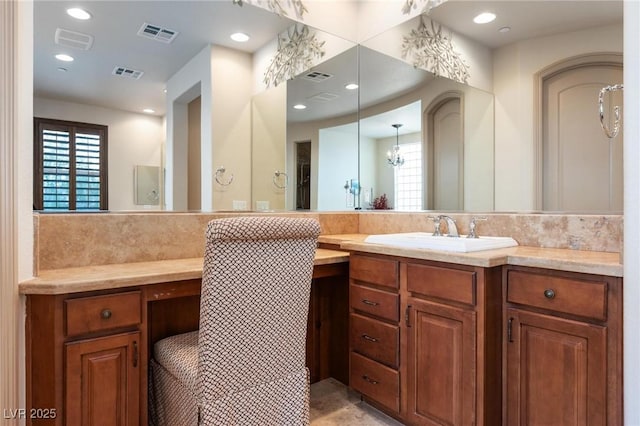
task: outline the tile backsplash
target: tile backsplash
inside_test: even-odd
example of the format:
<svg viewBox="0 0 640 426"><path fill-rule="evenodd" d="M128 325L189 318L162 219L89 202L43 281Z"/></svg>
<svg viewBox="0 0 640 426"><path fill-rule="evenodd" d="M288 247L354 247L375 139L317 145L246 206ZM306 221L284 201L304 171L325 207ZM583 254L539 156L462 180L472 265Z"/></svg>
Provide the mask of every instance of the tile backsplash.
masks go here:
<svg viewBox="0 0 640 426"><path fill-rule="evenodd" d="M34 214L35 227L35 271L82 266L202 257L204 245L204 230L208 221L216 218L234 216L242 213L187 213L157 212L159 213ZM479 235L510 236L517 240L520 245L593 251L619 252L622 241L623 216L617 215L493 214L482 215L489 219L478 223L477 230ZM272 213L277 215L314 217L319 220L323 234L370 234L420 231L433 232L432 212L402 212L363 211L359 212L292 212ZM467 234L469 221L477 214L449 214L455 219L461 234Z"/></svg>

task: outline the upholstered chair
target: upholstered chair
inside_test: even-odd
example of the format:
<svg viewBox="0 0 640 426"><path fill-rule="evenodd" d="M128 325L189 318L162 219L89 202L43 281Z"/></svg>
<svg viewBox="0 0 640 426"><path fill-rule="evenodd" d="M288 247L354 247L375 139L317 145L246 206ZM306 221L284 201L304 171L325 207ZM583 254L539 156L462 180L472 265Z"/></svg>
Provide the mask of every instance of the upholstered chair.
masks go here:
<svg viewBox="0 0 640 426"><path fill-rule="evenodd" d="M166 338L156 343L150 369L150 418L153 425L261 425L309 425L309 374L305 364L305 345L310 289L316 246L320 228L316 220L304 218L264 217L238 217L212 220L207 226L200 308L200 329L196 331Z"/></svg>

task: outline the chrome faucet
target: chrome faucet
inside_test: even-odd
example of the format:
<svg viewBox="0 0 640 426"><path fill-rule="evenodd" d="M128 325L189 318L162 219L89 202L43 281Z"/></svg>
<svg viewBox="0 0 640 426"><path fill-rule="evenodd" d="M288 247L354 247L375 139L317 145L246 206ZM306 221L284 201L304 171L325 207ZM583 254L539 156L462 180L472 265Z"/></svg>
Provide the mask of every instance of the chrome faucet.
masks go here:
<svg viewBox="0 0 640 426"><path fill-rule="evenodd" d="M469 227L469 232L467 236L467 238L479 238L476 229L477 224L475 223L478 221L485 221L488 219L485 217L473 217L470 222Z"/></svg>
<svg viewBox="0 0 640 426"><path fill-rule="evenodd" d="M459 235L456 224L454 219L449 216L445 215L440 215L432 218L434 222L434 229L433 236L441 236L443 235L440 229L442 219L445 220L447 224L447 231L449 237L459 237Z"/></svg>

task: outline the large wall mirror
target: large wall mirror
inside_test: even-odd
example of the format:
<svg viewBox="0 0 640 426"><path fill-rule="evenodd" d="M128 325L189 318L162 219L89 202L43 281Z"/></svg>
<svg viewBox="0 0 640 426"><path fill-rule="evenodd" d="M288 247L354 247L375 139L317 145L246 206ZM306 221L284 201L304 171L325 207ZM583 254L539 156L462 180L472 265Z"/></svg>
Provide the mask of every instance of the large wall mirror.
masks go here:
<svg viewBox="0 0 640 426"><path fill-rule="evenodd" d="M93 19L82 23L66 16L67 1L35 1L34 115L109 125L109 181L111 210L135 210L132 180L135 165L167 167L166 161L181 161L183 172L165 177L173 194L163 194L163 199L184 198L175 209L345 210L375 208L375 201L385 194L388 207L398 210L621 212L622 132L613 141L605 137L597 117L597 93L602 86L622 83L622 2L618 1L488 1L447 1L432 9L423 21L433 29L439 27L468 66L469 77L462 82L413 64L415 59L403 56L403 38L419 27L421 18L413 18L357 44L311 28L325 44L327 54L290 80L265 89L260 75L241 74L243 80L224 87L225 96L233 100L205 110L202 86L183 87L172 103L175 116L193 117L177 128L168 121L165 84L209 43L225 47L225 60L238 57L255 68L257 52L296 23L262 9L225 2L86 2ZM250 21L253 45L245 48L213 36L220 28L231 34L234 23ZM172 44L135 35L145 22L179 32ZM211 138L214 146L185 145L180 151L166 145L166 134L179 132L187 139ZM89 50L60 45L55 34L60 27L63 43L87 33L95 37ZM117 64L145 74L138 80L112 76ZM474 16L487 9L497 14L495 22L480 26L471 22ZM613 107L622 103L620 91L606 98L606 120L610 121ZM77 60L67 64L57 63L52 54L71 52ZM399 168L388 163L396 145L405 161ZM213 116L208 134L199 134L197 120ZM228 187L216 183L214 172L223 169L220 182L234 182ZM140 110L151 107L157 112L146 116ZM358 89L346 89L347 84L358 84ZM99 77L112 79L107 87ZM242 55L226 55L232 49ZM307 109L293 108L304 103Z"/></svg>

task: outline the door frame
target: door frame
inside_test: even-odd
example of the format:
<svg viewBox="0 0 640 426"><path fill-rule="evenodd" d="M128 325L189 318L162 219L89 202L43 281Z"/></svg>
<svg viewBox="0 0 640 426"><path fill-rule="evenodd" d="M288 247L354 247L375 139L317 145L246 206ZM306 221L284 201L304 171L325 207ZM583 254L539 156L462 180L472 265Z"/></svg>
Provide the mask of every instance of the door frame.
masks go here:
<svg viewBox="0 0 640 426"><path fill-rule="evenodd" d="M571 70L585 67L600 66L610 66L623 68L623 54L616 52L603 52L599 53L592 53L575 56L558 61L542 69L534 75L534 99L533 118L534 144L533 148L534 168L534 208L541 211L543 207L543 137L544 133L543 124L543 99L544 81L560 73ZM597 109L594 102L594 111ZM596 118L595 111L594 113L594 119Z"/></svg>
<svg viewBox="0 0 640 426"><path fill-rule="evenodd" d="M458 99L460 103L460 108L461 126L460 131L463 147L461 157L462 166L459 171L459 178L461 189L459 195L459 204L463 209L464 205L464 172L465 150L464 117L464 92L457 90L449 90L442 93L435 98L424 108L422 113L423 143L423 205L425 209L433 209L434 203L434 130L433 120L435 112L444 104L453 99Z"/></svg>

